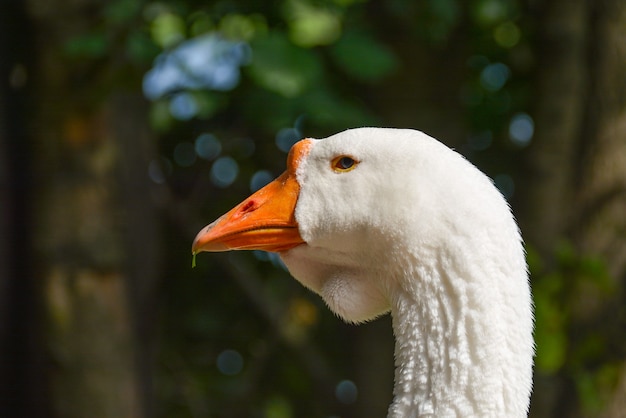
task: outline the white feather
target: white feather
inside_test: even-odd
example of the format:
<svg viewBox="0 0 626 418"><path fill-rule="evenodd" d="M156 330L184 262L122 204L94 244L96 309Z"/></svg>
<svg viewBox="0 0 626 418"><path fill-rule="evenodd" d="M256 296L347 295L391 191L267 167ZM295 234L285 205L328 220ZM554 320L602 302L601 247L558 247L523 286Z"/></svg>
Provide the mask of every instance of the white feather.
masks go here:
<svg viewBox="0 0 626 418"><path fill-rule="evenodd" d="M396 340L396 368L393 404L389 408L389 417L526 417L532 384L533 322L531 298L521 236L506 201L488 178L460 155L424 133L412 130L361 128L346 131L322 140L315 140L308 154L298 163L297 178L301 188L296 208L296 217L301 235L306 243L281 255L293 277L321 296L335 313L347 321L356 323L370 320L390 311ZM339 173L332 169L331 160L340 155L350 156L359 162L355 170Z"/></svg>

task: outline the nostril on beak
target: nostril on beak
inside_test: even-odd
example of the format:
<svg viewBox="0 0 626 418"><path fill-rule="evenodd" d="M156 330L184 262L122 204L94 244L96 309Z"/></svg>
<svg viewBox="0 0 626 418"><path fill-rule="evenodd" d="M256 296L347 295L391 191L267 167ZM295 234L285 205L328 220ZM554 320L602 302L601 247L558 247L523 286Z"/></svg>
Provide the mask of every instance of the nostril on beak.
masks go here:
<svg viewBox="0 0 626 418"><path fill-rule="evenodd" d="M240 210L241 215L242 214L245 214L253 211L257 209L257 205L256 201L252 200L250 200L244 204Z"/></svg>

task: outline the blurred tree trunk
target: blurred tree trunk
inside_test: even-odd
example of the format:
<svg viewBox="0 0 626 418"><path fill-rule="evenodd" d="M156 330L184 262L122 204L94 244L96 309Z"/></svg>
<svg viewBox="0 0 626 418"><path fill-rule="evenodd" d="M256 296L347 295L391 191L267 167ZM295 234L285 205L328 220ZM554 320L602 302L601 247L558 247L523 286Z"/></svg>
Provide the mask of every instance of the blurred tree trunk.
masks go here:
<svg viewBox="0 0 626 418"><path fill-rule="evenodd" d="M32 105L32 90L29 83L29 72L32 62L30 28L22 2L18 0L0 1L0 416L15 417L45 417L47 410L45 391L46 379L42 373L43 351L40 331L38 287L29 253L31 238L31 208L29 201L32 179L29 174L30 162L30 122L26 116L27 109Z"/></svg>
<svg viewBox="0 0 626 418"><path fill-rule="evenodd" d="M577 371L563 370L556 376L536 375L532 412L534 416L585 416L592 413L608 417L624 417L626 393L626 367L624 347L624 318L626 270L626 85L626 4L620 0L592 1L551 0L542 3L538 77L536 93L538 97L535 112L536 134L528 155L530 172L521 219L527 242L539 251L546 274L557 268L556 248L565 240L571 243L580 256L602 259L612 281L613 294L607 296L599 290L600 282L591 287L572 280L566 283L572 304L568 340L568 357L576 356L587 341L581 341L581 336L599 338L603 351L601 362L590 358L578 359ZM599 376L609 369L601 370L597 364L608 364L616 378L608 385L611 393L603 412L582 408L580 377L589 378L595 386L600 384Z"/></svg>
<svg viewBox="0 0 626 418"><path fill-rule="evenodd" d="M98 60L88 55L72 59L65 54L68 43L85 34L102 16L103 3L89 0L31 1L28 10L34 26L37 62L34 79L38 99L35 116L29 123L33 128L33 171L37 181L33 194L35 259L39 262L46 332L46 348L51 367L47 369L52 415L65 418L80 417L138 417L150 415L150 363L148 317L156 266L155 257L157 241L154 211L150 204L147 162L152 156L151 139L145 126L145 106L141 98L109 91L95 91L106 85L114 70L115 54Z"/></svg>

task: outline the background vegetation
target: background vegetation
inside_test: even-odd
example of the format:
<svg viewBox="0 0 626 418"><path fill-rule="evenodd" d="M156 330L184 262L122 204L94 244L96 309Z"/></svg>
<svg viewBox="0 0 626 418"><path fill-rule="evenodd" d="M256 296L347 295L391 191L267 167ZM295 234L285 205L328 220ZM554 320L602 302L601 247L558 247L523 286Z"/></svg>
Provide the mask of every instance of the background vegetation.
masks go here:
<svg viewBox="0 0 626 418"><path fill-rule="evenodd" d="M526 239L535 301L537 355L531 417L620 417L626 410L626 7L621 0L275 0L271 1L121 0L4 0L0 12L0 415L15 417L383 417L392 395L393 341L388 317L360 327L346 326L330 314L319 299L293 281L275 256L261 253L202 255L191 270L190 244L198 229L282 172L288 147L302 137L321 137L358 125L420 128L466 156L490 176L511 203Z"/></svg>

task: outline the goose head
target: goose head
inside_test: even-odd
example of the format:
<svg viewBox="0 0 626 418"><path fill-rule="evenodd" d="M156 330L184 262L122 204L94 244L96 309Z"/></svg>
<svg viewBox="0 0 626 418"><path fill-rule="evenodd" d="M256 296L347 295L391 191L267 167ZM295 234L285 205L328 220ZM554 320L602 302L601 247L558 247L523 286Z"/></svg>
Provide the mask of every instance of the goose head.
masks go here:
<svg viewBox="0 0 626 418"><path fill-rule="evenodd" d="M507 203L488 178L456 152L423 133L412 130L373 128L347 130L323 140L305 139L295 144L289 154L286 172L198 233L191 252L254 249L278 252L294 278L322 297L332 311L347 322L363 323L391 311L396 342L396 371L393 403L388 416L526 416L531 386L533 346L532 337L532 307L521 238Z"/></svg>

